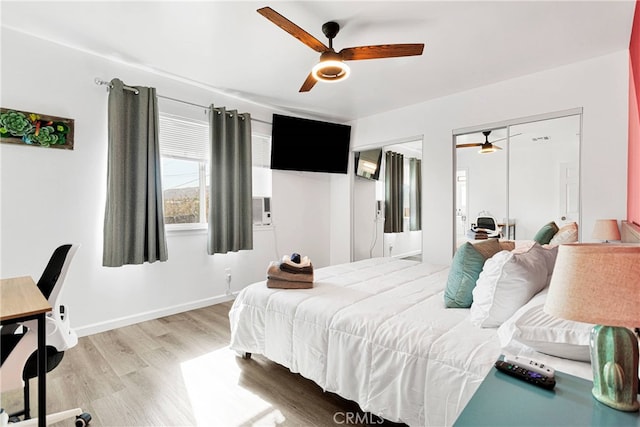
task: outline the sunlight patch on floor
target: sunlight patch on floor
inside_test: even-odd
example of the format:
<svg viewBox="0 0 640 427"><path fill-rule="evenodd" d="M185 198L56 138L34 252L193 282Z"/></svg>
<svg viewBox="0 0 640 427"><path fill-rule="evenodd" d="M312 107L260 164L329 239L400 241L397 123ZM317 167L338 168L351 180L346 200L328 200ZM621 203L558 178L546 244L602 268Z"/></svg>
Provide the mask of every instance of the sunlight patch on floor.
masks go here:
<svg viewBox="0 0 640 427"><path fill-rule="evenodd" d="M286 419L281 412L269 403L239 384L242 371L237 364L235 353L226 347L188 361L181 363L182 375L186 386L193 411L193 415L198 425L202 426L221 425L229 426L248 425L275 426L283 423Z"/></svg>

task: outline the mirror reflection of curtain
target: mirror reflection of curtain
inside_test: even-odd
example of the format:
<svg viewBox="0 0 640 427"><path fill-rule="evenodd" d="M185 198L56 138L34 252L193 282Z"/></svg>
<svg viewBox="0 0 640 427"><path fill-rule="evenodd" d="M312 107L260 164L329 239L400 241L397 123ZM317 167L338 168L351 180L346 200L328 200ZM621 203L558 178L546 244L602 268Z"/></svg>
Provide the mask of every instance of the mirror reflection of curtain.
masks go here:
<svg viewBox="0 0 640 427"><path fill-rule="evenodd" d="M404 165L404 155L394 152L388 150L385 154L385 214L384 233L394 233L403 231L403 187Z"/></svg>
<svg viewBox="0 0 640 427"><path fill-rule="evenodd" d="M413 231L421 230L421 160L416 158L410 158L409 161L410 170L409 174L410 204L410 230Z"/></svg>

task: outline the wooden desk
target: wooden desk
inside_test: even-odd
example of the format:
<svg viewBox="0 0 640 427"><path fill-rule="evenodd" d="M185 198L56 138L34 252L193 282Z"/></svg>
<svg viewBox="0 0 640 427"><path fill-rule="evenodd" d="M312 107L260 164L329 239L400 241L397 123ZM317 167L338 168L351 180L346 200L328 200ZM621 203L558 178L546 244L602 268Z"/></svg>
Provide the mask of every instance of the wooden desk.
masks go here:
<svg viewBox="0 0 640 427"><path fill-rule="evenodd" d="M511 222L507 224L503 223L498 223L498 226L502 228L502 232L503 238L507 239L508 240L515 240L516 238L515 233L516 229L516 225L515 222Z"/></svg>
<svg viewBox="0 0 640 427"><path fill-rule="evenodd" d="M37 319L38 355L38 425L42 427L46 426L46 321L45 316L52 308L31 277L25 276L0 280L0 324L14 323L33 319Z"/></svg>

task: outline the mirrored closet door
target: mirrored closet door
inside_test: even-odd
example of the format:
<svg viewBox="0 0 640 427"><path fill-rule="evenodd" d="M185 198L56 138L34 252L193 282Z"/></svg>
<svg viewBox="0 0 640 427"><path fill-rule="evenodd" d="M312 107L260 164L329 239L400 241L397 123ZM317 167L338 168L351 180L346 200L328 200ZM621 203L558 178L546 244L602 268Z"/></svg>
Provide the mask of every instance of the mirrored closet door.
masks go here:
<svg viewBox="0 0 640 427"><path fill-rule="evenodd" d="M502 223L507 214L506 200L507 196L507 152L506 148L507 128L503 127L456 136L456 157L457 163L456 186L456 246L470 238L470 230L477 227L477 219L480 215L494 217L498 223ZM482 149L487 152L481 154Z"/></svg>
<svg viewBox="0 0 640 427"><path fill-rule="evenodd" d="M384 147L384 225L383 244L384 256L422 261L422 226L421 222L422 210L421 202L422 196L421 186L422 140L418 140Z"/></svg>
<svg viewBox="0 0 640 427"><path fill-rule="evenodd" d="M456 171L455 178L455 248L466 241L477 239L478 220L494 219L501 238L531 240L542 226L553 220L559 227L570 222L580 223L580 152L581 110L571 110L571 112L553 114L509 122L503 126L474 129L467 132L454 133Z"/></svg>
<svg viewBox="0 0 640 427"><path fill-rule="evenodd" d="M422 139L418 139L376 148L368 148L354 153L355 161L355 171L352 214L353 214L352 240L354 261L375 257L395 257L420 261L422 257L422 193L421 189L422 179ZM380 160L376 169L376 159Z"/></svg>

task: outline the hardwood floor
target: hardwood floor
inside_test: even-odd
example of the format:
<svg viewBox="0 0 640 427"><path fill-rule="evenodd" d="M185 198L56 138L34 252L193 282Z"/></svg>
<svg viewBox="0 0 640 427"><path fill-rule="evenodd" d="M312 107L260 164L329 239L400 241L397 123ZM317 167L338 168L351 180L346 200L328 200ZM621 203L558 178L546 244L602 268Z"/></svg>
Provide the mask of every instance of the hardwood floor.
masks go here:
<svg viewBox="0 0 640 427"><path fill-rule="evenodd" d="M180 426L185 425L218 426L279 425L288 426L361 425L380 425L382 419L360 412L357 405L330 393L325 393L314 383L259 355L244 361L228 348L229 334L228 312L232 304L228 302L81 338L77 346L67 351L60 365L47 375L47 413L79 407L92 415L91 426ZM22 408L22 390L2 394L1 406L10 413ZM31 381L32 416L37 415L37 379ZM74 424L68 419L53 426L69 426Z"/></svg>

